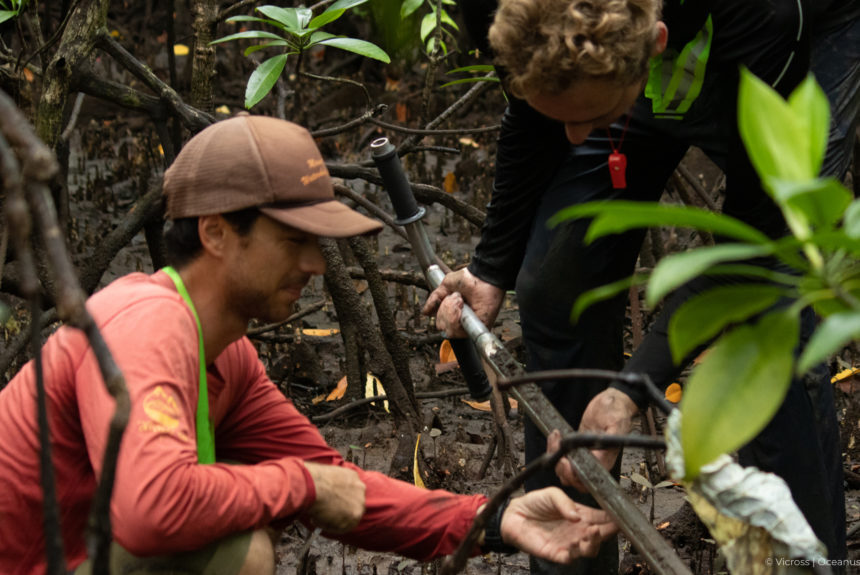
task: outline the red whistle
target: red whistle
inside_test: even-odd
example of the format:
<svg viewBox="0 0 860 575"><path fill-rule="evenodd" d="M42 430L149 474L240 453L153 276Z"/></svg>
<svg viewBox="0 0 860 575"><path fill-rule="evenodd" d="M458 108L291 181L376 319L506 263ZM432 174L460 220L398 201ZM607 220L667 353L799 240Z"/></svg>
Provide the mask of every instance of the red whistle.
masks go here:
<svg viewBox="0 0 860 575"><path fill-rule="evenodd" d="M626 156L622 153L614 152L609 155L608 163L612 184L614 189L626 189L626 169L627 161Z"/></svg>

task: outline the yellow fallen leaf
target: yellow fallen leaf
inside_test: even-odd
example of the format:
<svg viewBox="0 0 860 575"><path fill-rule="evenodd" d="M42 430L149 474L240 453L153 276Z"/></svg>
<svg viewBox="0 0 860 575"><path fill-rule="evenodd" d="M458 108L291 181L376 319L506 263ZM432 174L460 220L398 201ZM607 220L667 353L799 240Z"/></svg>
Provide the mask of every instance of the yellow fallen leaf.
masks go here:
<svg viewBox="0 0 860 575"><path fill-rule="evenodd" d="M187 56L189 53L189 46L182 44L174 44L174 54L177 56Z"/></svg>
<svg viewBox="0 0 860 575"><path fill-rule="evenodd" d="M303 335L312 336L323 337L335 335L339 333L339 329L318 329L309 328L301 330Z"/></svg>
<svg viewBox="0 0 860 575"><path fill-rule="evenodd" d="M852 367L844 370L838 373L831 378L831 383L836 383L843 380L848 378L860 372L860 368L856 367Z"/></svg>
<svg viewBox="0 0 860 575"><path fill-rule="evenodd" d="M397 102L395 106L395 115L398 122L403 123L407 121L409 117L409 110L405 102Z"/></svg>
<svg viewBox="0 0 860 575"><path fill-rule="evenodd" d="M26 68L23 68L23 72L24 76L27 81L27 82L31 83L34 81L35 77L32 71Z"/></svg>
<svg viewBox="0 0 860 575"><path fill-rule="evenodd" d="M229 107L225 105L223 105L218 107L215 111L220 114L222 114L229 115L231 112Z"/></svg>
<svg viewBox="0 0 860 575"><path fill-rule="evenodd" d="M414 484L421 488L425 488L425 485L420 475L419 467L418 462L418 451L420 440L421 434L418 432L414 451L413 470Z"/></svg>
<svg viewBox="0 0 860 575"><path fill-rule="evenodd" d="M322 402L323 401L329 401L331 396L331 394L330 393L328 397L324 394L315 397L311 400L313 405L317 405L317 404Z"/></svg>
<svg viewBox="0 0 860 575"><path fill-rule="evenodd" d="M372 397L378 395L384 395L385 393L381 383L377 377L369 373L366 375L365 392L365 397ZM390 413L389 408L389 404L386 399L383 403L383 407L386 412ZM376 402L371 402L371 405L376 405Z"/></svg>
<svg viewBox="0 0 860 575"><path fill-rule="evenodd" d="M111 30L110 32L110 36L114 38L116 38L120 37L120 32L117 30Z"/></svg>
<svg viewBox="0 0 860 575"><path fill-rule="evenodd" d="M440 346L439 357L440 363L456 362L457 360L449 340L445 339Z"/></svg>
<svg viewBox="0 0 860 575"><path fill-rule="evenodd" d="M491 411L490 401L488 400L481 402L470 400L464 398L460 400L465 403L474 409L487 412ZM511 409L515 409L519 406L516 400L509 397L508 399Z"/></svg>
<svg viewBox="0 0 860 575"><path fill-rule="evenodd" d="M347 388L347 377L343 376L338 382L336 388L331 392L328 395L325 399L327 401L332 401L340 399L344 396Z"/></svg>
<svg viewBox="0 0 860 575"><path fill-rule="evenodd" d="M682 390L681 386L677 383L671 383L665 391L665 398L669 401L676 404L680 402L682 395Z"/></svg>
<svg viewBox="0 0 860 575"><path fill-rule="evenodd" d="M476 141L475 143L474 139L467 137L463 137L459 139L459 143L465 146L470 146L475 148L479 148L480 146Z"/></svg>
<svg viewBox="0 0 860 575"><path fill-rule="evenodd" d="M445 176L443 185L446 193L452 194L458 190L458 184L456 176L453 172L448 172Z"/></svg>

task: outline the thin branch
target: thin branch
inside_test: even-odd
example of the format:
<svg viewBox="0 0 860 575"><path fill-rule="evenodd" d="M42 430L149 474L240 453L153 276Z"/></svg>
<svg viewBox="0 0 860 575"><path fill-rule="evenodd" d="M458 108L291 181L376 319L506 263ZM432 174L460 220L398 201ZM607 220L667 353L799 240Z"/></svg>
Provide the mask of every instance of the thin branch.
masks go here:
<svg viewBox="0 0 860 575"><path fill-rule="evenodd" d="M437 203L468 220L468 221L479 228L482 224L485 216L484 212L456 198L452 194L448 194L438 187L425 184L416 184L412 183L411 187L417 201L426 205ZM356 164L339 164L327 162L326 166L331 176L346 179L361 179L381 186L383 182L377 170Z"/></svg>
<svg viewBox="0 0 860 575"><path fill-rule="evenodd" d="M597 369L587 369L576 368L572 369L549 370L527 373L523 375L502 379L497 382L499 389L506 390L527 383L571 379L598 379L624 382L624 383L644 386L651 399L664 413L668 413L675 409L675 406L666 400L664 393L660 391L646 374L628 373Z"/></svg>
<svg viewBox="0 0 860 575"><path fill-rule="evenodd" d="M361 206L375 217L381 220L399 235L403 239L408 241L408 237L402 227L396 224L393 218L386 212L347 186L342 184L334 183L334 189L335 193L348 198Z"/></svg>
<svg viewBox="0 0 860 575"><path fill-rule="evenodd" d="M449 129L418 129L401 126L373 118L369 122L383 128L396 132L408 134L425 136L432 135L454 135L471 134L495 132L500 130L501 126L500 124L475 128Z"/></svg>
<svg viewBox="0 0 860 575"><path fill-rule="evenodd" d="M363 405L378 401L384 401L389 399L387 395L377 395L359 399L337 408L326 414L311 417L311 421L315 423L325 422ZM467 387L460 387L451 389L431 392L415 392L416 399L439 398L460 395L466 395L470 392Z"/></svg>
<svg viewBox="0 0 860 575"><path fill-rule="evenodd" d="M439 125L460 109L473 101L487 88L488 82L478 82L462 96L433 120L424 127L426 129L432 129ZM412 135L399 146L398 154L402 156L413 148L422 137ZM494 74L490 73L485 76L490 77Z"/></svg>
<svg viewBox="0 0 860 575"><path fill-rule="evenodd" d="M215 118L204 112L187 106L173 88L162 81L148 68L139 61L131 54L105 30L101 30L98 36L99 45L118 62L157 94L165 101L171 110L182 122L189 129L214 123Z"/></svg>
<svg viewBox="0 0 860 575"><path fill-rule="evenodd" d="M373 108L368 110L358 117L339 126L312 131L311 135L315 138L327 137L337 135L369 122L376 115L383 112L387 106L381 104Z"/></svg>
<svg viewBox="0 0 860 575"><path fill-rule="evenodd" d="M366 102L369 110L372 106L372 99L367 88L363 83L350 79L325 75L319 75L304 71L303 70L300 74L305 77L323 81L346 84L355 86L361 89L365 97Z"/></svg>
<svg viewBox="0 0 860 575"><path fill-rule="evenodd" d="M72 132L75 128L79 115L85 95L83 92L78 92L69 120L66 127L60 135L60 139L63 141L68 141Z"/></svg>
<svg viewBox="0 0 860 575"><path fill-rule="evenodd" d="M417 287L425 290L429 290L425 277L421 273L402 270L383 269L379 271L381 277L384 281ZM367 279L363 269L358 267L351 266L347 268L351 278L356 279Z"/></svg>
<svg viewBox="0 0 860 575"><path fill-rule="evenodd" d="M219 13L215 24L222 22L228 18L248 7L256 5L261 0L243 0L226 8Z"/></svg>
<svg viewBox="0 0 860 575"><path fill-rule="evenodd" d="M719 211L719 208L711 196L704 188L698 180L682 162L678 166L676 171L682 176L697 195L712 211Z"/></svg>
<svg viewBox="0 0 860 575"><path fill-rule="evenodd" d="M120 443L129 418L130 402L123 377L85 304L85 294L78 284L73 264L67 251L47 185L58 168L56 160L50 150L38 139L31 126L7 96L0 91L0 129L9 141L24 158L23 173L27 188L27 203L38 227L49 263L55 279L58 316L85 333L95 356L106 388L115 401L115 410L111 421L102 464L102 476L97 488L89 521L88 552L93 561L93 572L98 575L108 573L108 552L111 538L110 515L109 510ZM34 272L28 280L31 289L38 289ZM34 318L34 330L40 323Z"/></svg>
<svg viewBox="0 0 860 575"><path fill-rule="evenodd" d="M34 372L37 401L37 413L39 444L40 480L43 495L42 508L47 571L51 575L61 575L65 573L65 557L61 527L59 506L56 493L56 481L52 455L52 447L47 412L47 399L44 385L43 368L41 359L39 283L32 246L30 242L32 221L24 194L24 184L19 163L10 143L5 136L7 132L24 127L19 124L10 126L4 121L3 129L0 135L0 171L7 196L6 214L7 222L22 270L22 284L25 295L29 298L32 320L29 333L34 361ZM32 150L25 148L25 153Z"/></svg>
<svg viewBox="0 0 860 575"><path fill-rule="evenodd" d="M328 301L324 299L310 305L306 308L289 316L289 317L280 322L268 324L247 330L246 335L252 337L272 331L284 325L288 324L317 311L325 306Z"/></svg>
<svg viewBox="0 0 860 575"><path fill-rule="evenodd" d="M541 469L553 469L560 459L577 448L587 448L596 450L623 447L641 447L653 449L665 449L665 441L645 436L635 435L619 436L595 434L572 434L563 437L560 449L553 453L546 453L531 462L519 473L504 484L489 500L482 511L475 518L469 531L455 553L445 558L441 571L442 575L452 575L461 571L465 565L486 526L487 521L498 509L502 503L512 496L514 492L522 486L526 479Z"/></svg>

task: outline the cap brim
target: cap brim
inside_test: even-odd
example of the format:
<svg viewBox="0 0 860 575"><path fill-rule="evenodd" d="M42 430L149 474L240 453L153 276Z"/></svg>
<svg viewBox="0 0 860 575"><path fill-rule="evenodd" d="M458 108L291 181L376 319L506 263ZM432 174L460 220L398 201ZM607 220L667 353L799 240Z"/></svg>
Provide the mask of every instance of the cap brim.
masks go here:
<svg viewBox="0 0 860 575"><path fill-rule="evenodd" d="M297 229L322 237L341 238L378 233L384 227L381 223L365 216L353 210L336 200L331 200L308 205L283 208L261 207L260 211L271 218Z"/></svg>

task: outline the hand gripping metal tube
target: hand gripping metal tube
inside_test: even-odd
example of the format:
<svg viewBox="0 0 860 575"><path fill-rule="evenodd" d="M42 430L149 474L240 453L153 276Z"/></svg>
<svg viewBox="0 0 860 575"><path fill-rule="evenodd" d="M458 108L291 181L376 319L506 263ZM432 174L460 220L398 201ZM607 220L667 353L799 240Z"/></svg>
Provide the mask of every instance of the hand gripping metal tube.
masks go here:
<svg viewBox="0 0 860 575"><path fill-rule="evenodd" d="M606 510L648 563L654 572L663 575L691 575L690 570L616 482L587 449L581 447L567 456L581 480L602 508ZM371 142L372 155L397 213L397 223L404 226L412 248L432 290L444 280L445 273L436 262L436 258L420 220L425 211L418 207L393 145L384 137ZM473 353L477 351L490 369L502 380L525 375L525 371L504 346L487 328L469 306L465 304L460 322L472 341L462 340ZM519 409L546 435L556 428L565 436L574 433L573 428L558 412L534 382L511 388L510 394L519 402ZM463 361L455 350L462 367Z"/></svg>
<svg viewBox="0 0 860 575"><path fill-rule="evenodd" d="M417 204L395 148L386 138L379 138L371 143L372 155L391 199L397 218L394 222L405 228L407 235L431 289L436 289L446 274L435 262L435 256L421 220L425 213ZM471 341L464 338L453 338L449 340L473 399L482 401L488 398L491 392L491 388L480 359Z"/></svg>

